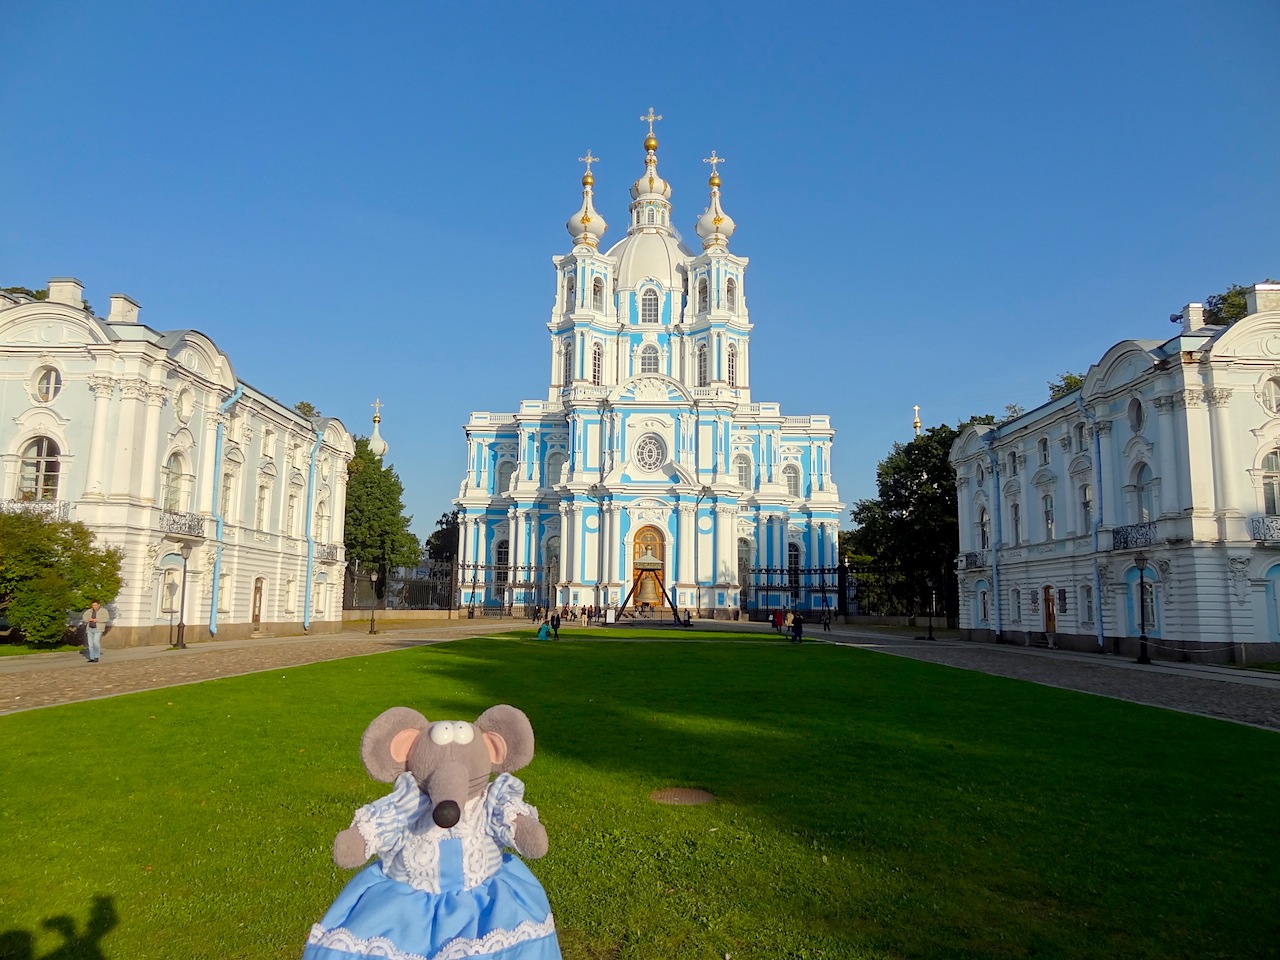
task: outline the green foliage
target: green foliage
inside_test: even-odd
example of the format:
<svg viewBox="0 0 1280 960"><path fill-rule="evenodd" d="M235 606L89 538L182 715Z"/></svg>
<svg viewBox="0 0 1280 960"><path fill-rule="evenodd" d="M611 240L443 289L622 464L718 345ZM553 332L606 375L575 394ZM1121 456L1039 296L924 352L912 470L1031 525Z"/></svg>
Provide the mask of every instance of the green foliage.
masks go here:
<svg viewBox="0 0 1280 960"><path fill-rule="evenodd" d="M322 416L321 411L308 401L303 400L297 402L294 406L294 410L305 417L312 418L316 418Z"/></svg>
<svg viewBox="0 0 1280 960"><path fill-rule="evenodd" d="M91 531L81 523L49 519L33 512L0 513L0 607L4 608L10 624L22 632L27 641L36 644L53 644L62 639L69 614L81 612L95 599L105 604L117 595L121 586L120 570L123 554L115 547L97 548Z"/></svg>
<svg viewBox="0 0 1280 960"><path fill-rule="evenodd" d="M519 775L550 834L550 853L530 866L549 895L565 960L735 958L1160 960L1273 957L1278 934L1274 883L1280 798L1280 738L1273 732L823 643L681 641L666 632L660 642L466 640L0 717L0 832L7 844L0 871L5 932L27 932L35 942L25 956L271 960L299 955L308 931L353 874L332 865L332 842L357 807L390 792L366 774L357 752L366 723L392 703L406 703L433 718L471 719L493 703L516 703L533 721L539 752ZM98 943L68 949L65 929L89 930L99 897L110 899L116 921ZM667 807L649 801L650 792L670 786L702 786L718 798L704 807ZM71 783L92 817L56 808Z"/></svg>
<svg viewBox="0 0 1280 960"><path fill-rule="evenodd" d="M940 587L949 581L958 549L957 508L954 472L949 461L949 451L960 431L944 424L930 427L907 444L895 443L892 452L877 467L878 498L858 501L851 511L857 528L846 542L853 553L869 556L879 568L907 574L918 592L924 592L930 579Z"/></svg>
<svg viewBox="0 0 1280 960"><path fill-rule="evenodd" d="M437 529L424 542L424 555L426 559L437 561L451 560L457 556L458 546L459 511L455 509L448 513L442 514L436 525Z"/></svg>
<svg viewBox="0 0 1280 960"><path fill-rule="evenodd" d="M1056 380L1047 382L1049 390L1049 397L1051 401L1062 397L1081 388L1084 381L1084 375L1068 371L1063 373Z"/></svg>
<svg viewBox="0 0 1280 960"><path fill-rule="evenodd" d="M1251 288L1233 283L1225 292L1207 297L1204 306L1204 319L1207 324L1228 325L1233 323L1247 315L1246 294Z"/></svg>
<svg viewBox="0 0 1280 960"><path fill-rule="evenodd" d="M48 292L47 288L37 289L35 290L21 286L1 287L0 292L15 294L26 296L38 301L48 300Z"/></svg>
<svg viewBox="0 0 1280 960"><path fill-rule="evenodd" d="M348 483L346 497L345 547L348 561L359 561L361 565L376 566L384 570L396 566L417 566L421 553L419 541L408 529L413 517L404 515L403 486L394 469L383 464L381 458L370 453L368 437L358 437L355 441L355 454L348 467Z"/></svg>

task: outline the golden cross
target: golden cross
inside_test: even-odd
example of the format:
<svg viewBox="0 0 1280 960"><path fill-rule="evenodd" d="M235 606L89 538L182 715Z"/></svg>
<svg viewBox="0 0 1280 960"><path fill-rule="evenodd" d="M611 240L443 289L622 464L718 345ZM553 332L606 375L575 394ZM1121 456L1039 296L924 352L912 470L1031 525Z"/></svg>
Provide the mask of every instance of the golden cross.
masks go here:
<svg viewBox="0 0 1280 960"><path fill-rule="evenodd" d="M641 121L647 121L649 125L649 135L653 137L653 123L656 121L660 121L663 119L662 115L655 115L652 105L648 110L648 114L640 117Z"/></svg>
<svg viewBox="0 0 1280 960"><path fill-rule="evenodd" d="M716 151L713 150L710 158L704 158L703 161L711 164L712 166L713 176L717 174L717 165L726 162L724 158L718 157Z"/></svg>
<svg viewBox="0 0 1280 960"><path fill-rule="evenodd" d="M590 168L593 163L598 162L600 158L592 156L591 150L589 149L585 157L578 158L578 161L587 164L587 173L590 174Z"/></svg>
<svg viewBox="0 0 1280 960"><path fill-rule="evenodd" d="M380 409L382 405L380 401L380 398L376 398L375 403L370 405L375 408L375 419L380 419Z"/></svg>

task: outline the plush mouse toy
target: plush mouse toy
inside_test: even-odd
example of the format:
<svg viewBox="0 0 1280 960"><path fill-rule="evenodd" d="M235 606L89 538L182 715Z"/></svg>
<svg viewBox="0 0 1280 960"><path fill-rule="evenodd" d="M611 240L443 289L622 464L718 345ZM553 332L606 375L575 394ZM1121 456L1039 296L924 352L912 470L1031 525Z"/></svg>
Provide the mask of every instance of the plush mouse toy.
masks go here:
<svg viewBox="0 0 1280 960"><path fill-rule="evenodd" d="M560 960L560 951L546 894L525 865L502 848L509 847L528 858L539 858L548 851L547 835L534 808L523 801L524 784L510 773L529 764L534 752L534 735L526 714L510 705L488 708L475 722L429 721L415 710L397 706L376 717L363 736L360 756L374 779L395 784L394 792L357 810L351 826L336 836L333 860L344 869L358 867L372 856L380 858L353 877L309 936L303 960L344 960L374 957L420 960L490 957L506 960Z"/></svg>

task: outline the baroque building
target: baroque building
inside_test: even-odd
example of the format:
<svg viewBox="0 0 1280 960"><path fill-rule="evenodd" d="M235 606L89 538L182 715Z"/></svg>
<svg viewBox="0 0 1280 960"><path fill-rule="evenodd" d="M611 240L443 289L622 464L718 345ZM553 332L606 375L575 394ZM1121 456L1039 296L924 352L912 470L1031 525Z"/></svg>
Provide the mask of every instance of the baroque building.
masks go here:
<svg viewBox="0 0 1280 960"><path fill-rule="evenodd" d="M1131 340L1116 344L1090 369L1079 389L999 426L970 425L957 437L950 455L958 483L960 627L969 637L1134 655L1145 632L1151 657L1250 661L1280 657L1280 284L1257 284L1248 294L1248 315L1229 326L1206 324L1201 303L1184 307L1179 334L1165 341Z"/></svg>
<svg viewBox="0 0 1280 960"><path fill-rule="evenodd" d="M554 260L556 292L550 320L549 389L545 400L523 400L515 413L474 412L466 425L469 460L459 494L461 603L472 611L495 612L519 604L626 609L673 607L696 615L730 617L746 611L793 605L806 610L834 606L839 520L844 510L830 472L834 431L827 416L784 416L776 403L752 401L747 259L728 249L736 224L721 206L719 158L712 152L709 204L695 224L701 251L687 248L674 225L670 184L660 176L651 109L642 172L632 185L626 236L606 251L599 246L607 226L593 204L593 157L587 153L581 205L566 223L573 248Z"/></svg>
<svg viewBox="0 0 1280 960"><path fill-rule="evenodd" d="M180 622L188 639L235 638L286 624L325 631L341 625L346 465L354 451L353 439L336 418L307 418L236 378L230 359L205 335L193 330L157 331L139 322L139 306L127 296L112 295L109 316L100 319L87 309L79 281L51 279L46 300L0 292L0 454L3 458L0 510L33 510L86 524L102 543L123 550L123 588L110 604L114 624L103 639L107 647L171 642Z"/></svg>

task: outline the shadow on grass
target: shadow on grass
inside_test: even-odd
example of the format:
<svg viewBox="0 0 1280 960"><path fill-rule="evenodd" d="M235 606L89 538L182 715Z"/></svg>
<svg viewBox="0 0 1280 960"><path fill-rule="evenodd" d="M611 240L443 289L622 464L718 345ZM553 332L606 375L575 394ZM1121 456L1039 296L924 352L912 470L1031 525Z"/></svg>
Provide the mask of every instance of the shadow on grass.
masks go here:
<svg viewBox="0 0 1280 960"><path fill-rule="evenodd" d="M40 922L43 928L62 937L63 943L40 955L36 954L36 936L33 931L16 929L0 932L0 960L105 960L101 940L116 927L119 921L112 897L95 895L90 912L90 918L81 933L76 919L66 914L51 916Z"/></svg>

